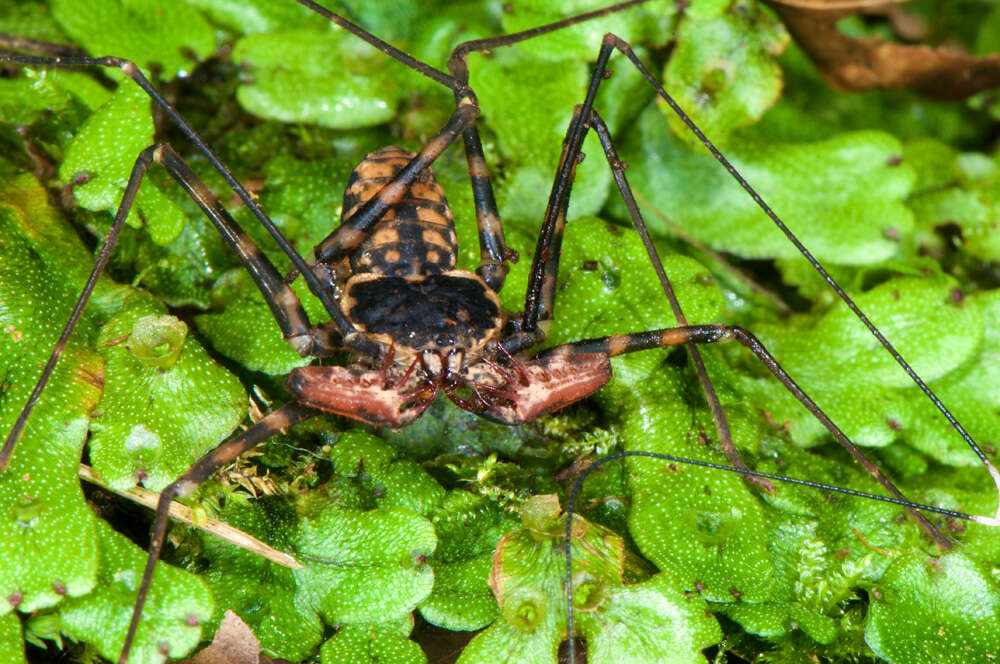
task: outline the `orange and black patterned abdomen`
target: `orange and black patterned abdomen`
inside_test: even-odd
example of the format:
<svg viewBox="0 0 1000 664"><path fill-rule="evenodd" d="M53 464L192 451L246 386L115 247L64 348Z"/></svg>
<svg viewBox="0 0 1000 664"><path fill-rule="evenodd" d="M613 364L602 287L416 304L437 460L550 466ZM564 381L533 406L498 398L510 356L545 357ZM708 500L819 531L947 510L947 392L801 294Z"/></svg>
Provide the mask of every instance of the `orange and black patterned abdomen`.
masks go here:
<svg viewBox="0 0 1000 664"><path fill-rule="evenodd" d="M455 267L457 246L453 217L442 189L429 169L423 169L399 202L387 211L368 238L351 256L352 273L373 273L390 276L428 275L442 273ZM352 172L343 200L342 220L350 217L356 209L370 199L404 167L414 155L398 147L389 146L370 153Z"/></svg>

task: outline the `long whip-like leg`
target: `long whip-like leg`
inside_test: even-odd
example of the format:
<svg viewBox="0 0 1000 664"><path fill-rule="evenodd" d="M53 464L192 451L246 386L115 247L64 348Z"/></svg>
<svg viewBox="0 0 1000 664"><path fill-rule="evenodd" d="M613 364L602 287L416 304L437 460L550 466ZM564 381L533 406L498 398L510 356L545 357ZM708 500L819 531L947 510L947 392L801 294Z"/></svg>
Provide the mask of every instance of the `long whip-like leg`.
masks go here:
<svg viewBox="0 0 1000 664"><path fill-rule="evenodd" d="M169 508L171 500L189 495L205 480L226 464L278 433L318 413L293 401L270 413L240 435L224 443L194 464L187 472L161 492L156 511L146 565L139 588L130 623L119 659L119 664L126 664L130 650L136 634L155 568L161 554L169 519Z"/></svg>
<svg viewBox="0 0 1000 664"><path fill-rule="evenodd" d="M523 344L538 343L544 338L553 316L562 239L575 171L584 138L594 118L601 128L599 136L606 145L610 147L610 138L606 128L594 112L594 103L600 84L606 78L607 64L615 45L606 38L593 71L584 102L575 112L566 136L556 178L551 191L534 258L525 299L525 306L518 337L505 342L509 350L516 351ZM746 467L733 443L729 424L701 356L694 344L688 344L688 350L705 397L713 416L719 443L732 464L738 467ZM650 257L678 325L687 325L687 320L641 220L633 217ZM752 482L771 492L775 489L768 481L751 478ZM621 163L612 152L608 155L613 167Z"/></svg>
<svg viewBox="0 0 1000 664"><path fill-rule="evenodd" d="M664 101L739 184L839 297L901 367L961 437L986 468L997 487L998 499L997 509L991 525L1000 525L1000 471L989 459L983 450L946 406L891 343L781 219L753 187L736 169L650 73L638 58L628 43L613 34L605 35L604 44L610 44L626 56Z"/></svg>
<svg viewBox="0 0 1000 664"><path fill-rule="evenodd" d="M985 453L932 390L922 380L896 349L874 325L858 306L776 214L751 185L742 176L649 72L635 54L629 44L613 34L607 34L604 38L595 71L584 104L576 119L577 130L570 133L566 140L578 150L586 129L585 122L592 119L593 101L612 49L621 51L654 88L656 92L681 119L702 143L745 190L815 269L884 347L948 421L985 466L997 488L998 500L996 515L989 517L974 517L977 522L989 525L1000 525L1000 472L988 458ZM544 309L546 287L554 288L555 279L543 272L533 270L532 279L529 284L522 330L532 331L540 319L538 313ZM564 192L557 190L560 180L570 181L572 165L563 160L560 165L560 173L550 199L550 208L556 199L560 205L568 206L568 186ZM617 157L613 157L613 147L607 154L620 189L628 202L631 196L626 196L622 187L624 180L623 167ZM558 219L554 214L551 221L547 215L539 242L540 246L557 231ZM572 630L572 617L568 620L570 661L574 656L574 646ZM644 223L637 226L649 252L655 253L647 234L643 233ZM846 447L871 473L869 466L858 458L859 451L848 439ZM932 536L940 548L948 548L950 544L944 535ZM633 199L628 206L634 220L641 218ZM572 602L571 591L568 584L567 596L569 603L569 615L572 616ZM742 342L757 353L757 347L762 348L759 344L746 343L741 337ZM606 150L611 143L605 129ZM802 401L798 394L806 395L796 386L799 392L791 391ZM570 570L567 539L567 573ZM758 354L773 372L772 366ZM566 200L562 201L556 197L565 195ZM834 434L838 441L844 444L840 437ZM752 473L742 473L748 476L756 476ZM536 262L541 260L536 253ZM938 530L928 523L933 531ZM927 520L920 517L918 522ZM659 262L654 258L654 266ZM550 253L546 258L552 259ZM559 254L555 251L556 260Z"/></svg>
<svg viewBox="0 0 1000 664"><path fill-rule="evenodd" d="M830 433L852 456L857 462L903 505L909 502L905 497L880 470L846 435L787 373L759 340L746 330L736 326L714 325L696 325L630 334L616 335L557 346L540 353L539 359L556 355L603 353L611 357L647 349L672 347L680 344L699 343L712 343L730 340L738 341L752 352L782 384ZM935 542L939 549L944 550L951 548L952 542L921 514L911 509L910 514Z"/></svg>
<svg viewBox="0 0 1000 664"><path fill-rule="evenodd" d="M583 481L594 468L612 459L634 456L648 457L738 473L745 477L773 480L895 504L905 507L917 522L932 538L941 551L948 549L953 545L920 511L926 511L994 526L994 517L978 516L909 501L788 375L776 360L754 336L742 328L722 325L699 325L601 337L553 347L539 354L535 359L543 360L547 357L602 354L613 356L649 349L670 347L690 343L711 343L735 339L753 352L778 379L828 430L834 437L892 496L887 497L835 486L741 468L651 452L622 452L603 457L584 472L575 484L567 505L566 537L564 547L566 560L567 634L571 662L575 646L573 637L572 568L570 537L577 496Z"/></svg>
<svg viewBox="0 0 1000 664"><path fill-rule="evenodd" d="M625 167L617 155L607 128L597 113L593 111L593 98L613 47L621 50L623 42L613 35L607 35L604 40L590 88L583 106L576 112L567 140L569 150L578 150L589 121L594 127L602 143L618 188L660 280L662 286L673 306L677 302L624 174ZM940 551L952 547L951 541L932 524L917 510L922 508L912 505L881 471L829 418L793 380L755 337L741 328L726 328L726 338L735 338L752 351L782 383L831 433L838 442L878 481L894 496L893 501L906 506L915 520L933 538ZM549 278L534 278L529 284L524 321L521 328L530 328L532 312L541 312L551 314L551 302L554 297L554 278L545 270L533 270L533 275L545 275ZM536 252L535 269L545 258L550 263L558 261L558 239L565 224L565 210L568 205L569 186L565 188L565 199L557 198L562 194L555 185L549 205L561 209L561 215L547 216L539 243L540 247L547 236L556 238L556 249L544 254L544 259L538 258L542 251ZM571 507L567 517L567 536L565 547L567 579L566 577L568 646L571 662L574 655L574 647L572 594L570 544L570 533L572 514ZM614 343L598 349L601 344L582 342L580 352L606 352L610 355L662 345L659 341L652 342L648 339L631 349L623 336L616 337ZM994 467L948 412L942 410L980 457L997 483L999 475ZM708 399L721 437L723 433L722 423L728 433L728 423L717 400ZM716 396L698 355L692 352L693 362L699 369L699 378L704 377L703 384L707 396ZM560 177L566 172L565 178L571 182L575 162L571 164L565 150L560 165ZM746 477L764 481L774 479L742 467L735 470ZM981 523L996 524L998 517L966 517ZM822 267L805 251L804 254L816 268L822 271ZM680 323L684 319L677 304L673 310ZM893 356L912 372L899 355L892 349ZM863 316L851 300L849 304L856 314ZM941 402L930 392L933 402L937 405ZM707 138L698 131L698 136L707 142ZM690 338L682 342L693 346ZM675 104L671 104L678 112L683 113ZM762 204L760 197L756 195L755 200ZM648 333L652 336L665 331ZM839 290L842 297L847 298L846 294ZM605 338L594 342L608 342ZM693 127L693 122L687 119L688 124ZM540 357L553 353L548 351ZM537 293L537 299L533 301L533 296ZM880 340L885 337L878 333ZM745 182L740 176L741 184Z"/></svg>
<svg viewBox="0 0 1000 664"><path fill-rule="evenodd" d="M308 265L274 223L263 211L254 198L221 161L215 153L177 111L156 89L133 62L118 57L51 57L31 56L9 53L0 53L0 63L8 62L26 65L66 68L109 67L118 69L143 89L205 157L272 237L297 270L303 273L311 292L320 300L346 345L363 352L373 352L373 346L364 338L358 336L352 324L340 310L338 304L330 291L309 269Z"/></svg>
<svg viewBox="0 0 1000 664"><path fill-rule="evenodd" d="M0 471L5 470L8 466L21 433L44 389L52 375L69 339L73 332L100 277L106 266L138 192L143 177L152 161L155 148L151 147L141 153L134 164L121 201L110 229L105 238L89 276L59 337L35 385L17 419L8 434L0 451Z"/></svg>

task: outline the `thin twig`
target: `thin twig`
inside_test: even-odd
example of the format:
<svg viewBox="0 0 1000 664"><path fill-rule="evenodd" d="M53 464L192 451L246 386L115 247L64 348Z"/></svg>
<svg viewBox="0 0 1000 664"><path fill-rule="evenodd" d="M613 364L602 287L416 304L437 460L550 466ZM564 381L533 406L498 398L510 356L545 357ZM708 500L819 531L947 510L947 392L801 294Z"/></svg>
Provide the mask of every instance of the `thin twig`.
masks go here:
<svg viewBox="0 0 1000 664"><path fill-rule="evenodd" d="M170 518L194 527L285 567L292 569L300 569L301 565L293 556L275 549L246 533L225 523L211 518L195 520L191 508L173 500L169 509ZM160 494L142 487L137 486L124 490L116 489L107 485L89 466L80 463L78 475L86 481L139 504L155 510Z"/></svg>

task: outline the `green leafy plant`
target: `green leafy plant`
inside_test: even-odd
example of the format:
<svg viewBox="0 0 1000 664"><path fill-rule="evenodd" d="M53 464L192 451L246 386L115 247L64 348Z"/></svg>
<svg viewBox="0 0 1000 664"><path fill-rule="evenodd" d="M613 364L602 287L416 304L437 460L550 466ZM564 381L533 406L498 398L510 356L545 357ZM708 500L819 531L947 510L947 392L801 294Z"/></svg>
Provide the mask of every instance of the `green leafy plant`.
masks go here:
<svg viewBox="0 0 1000 664"><path fill-rule="evenodd" d="M349 421L323 417L281 435L201 489L196 507L296 557L299 569L287 569L192 528L174 527L169 561L158 570L130 662L143 664L186 655L235 610L272 657L325 662L423 662L444 629L469 634L460 662L553 662L566 629L560 508L582 466L609 450L649 450L719 462L711 418L682 354L648 351L614 360L613 382L587 402L519 428L501 428L438 402L419 422L399 431L361 431ZM655 1L613 16L469 60L483 134L510 245L522 254L500 295L508 312L522 309L528 269L567 122L583 95L602 33L621 34L837 277L981 442L995 445L1000 401L1000 301L995 284L998 171L984 114L963 103L934 104L904 92L849 95L828 90L767 9L745 0ZM68 650L75 659L117 658L146 555L91 511L77 476L82 451L107 487L160 489L237 428L286 399L282 376L305 361L287 347L254 285L192 202L155 166L143 186L119 247L0 481L0 661L42 660L39 647ZM576 623L594 662L698 662L717 643L732 661L983 662L1000 655L1000 532L944 522L961 544L941 555L896 508L781 487L772 496L732 476L641 459L606 466L585 484L573 538ZM53 0L0 6L0 31L135 60L219 153L303 254L335 227L348 174L365 153L391 143L413 150L442 125L454 105L450 94L291 2L196 0L173 3ZM993 486L955 434L727 175L698 148L625 60L616 60L597 107L612 129L689 321L738 323L752 329L848 434L871 451L911 498L984 515L995 510ZM226 186L132 83L111 72L10 69L0 84L0 432L10 430L89 272L137 153L155 141L168 140L228 204ZM675 325L648 260L614 192L599 144L589 136L575 184L550 343ZM703 352L743 455L756 468L871 491L872 481L831 444L822 428L750 357L728 346ZM423 2L343 2L333 8L437 67L461 40L533 27L601 4L590 2ZM477 231L464 158L456 147L434 165L455 213L462 268L478 263ZM283 271L290 267L246 211L233 203L234 215ZM715 251L778 294L766 297L733 273ZM315 322L324 316L299 280L295 288ZM109 513L112 526L137 531Z"/></svg>

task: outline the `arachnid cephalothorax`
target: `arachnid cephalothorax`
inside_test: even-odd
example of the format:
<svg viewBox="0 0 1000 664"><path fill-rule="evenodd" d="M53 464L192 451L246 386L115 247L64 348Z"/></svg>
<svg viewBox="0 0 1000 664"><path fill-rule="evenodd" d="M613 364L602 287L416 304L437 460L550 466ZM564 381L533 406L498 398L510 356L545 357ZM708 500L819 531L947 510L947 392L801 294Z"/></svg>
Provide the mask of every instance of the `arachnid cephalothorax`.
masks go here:
<svg viewBox="0 0 1000 664"><path fill-rule="evenodd" d="M348 177L338 226L306 254L280 231L249 192L131 61L114 57L90 57L36 42L12 45L49 56L0 54L0 63L62 68L112 67L143 89L201 154L198 159L184 158L165 142L147 146L138 155L99 257L47 366L30 375L34 391L20 390L0 461L13 469L0 479L20 498L14 521L21 532L30 533L37 505L14 444L32 434L32 413L134 206L146 216L140 186L154 161L186 190L256 285L288 344L301 356L318 362L281 372L292 401L268 413L204 457L162 491L143 577L120 575L107 584L135 601L128 627L111 630L121 659L155 656L157 611L143 611L166 535L171 499L191 494L203 481L247 450L324 411L378 428L398 429L417 420L442 393L458 407L495 422L522 425L599 392L612 378L612 358L641 350L687 345L715 427L710 436L730 459L731 467L648 451L625 451L597 460L582 473L570 495L565 530L551 501L530 502L524 535L499 536L490 584L500 603L502 629L524 640L545 639L552 656L565 636L571 658L577 647L571 636L583 634L592 661L634 648L638 658L648 646L653 660L675 647L671 641L648 645L645 634L620 634L656 614L667 597L690 604L716 591L712 581L684 579L691 586L670 595L660 575L649 584L606 583L624 568L624 545L619 537L572 516L581 481L610 458L651 456L659 460L651 483L679 474L678 464L701 465L743 474L770 491L778 480L905 505L942 552L951 541L917 509L992 524L996 518L971 517L950 508L911 504L794 381L755 337L737 325L688 325L646 228L598 102L612 54L646 78L643 89L667 104L785 233L791 233L658 83L629 44L612 33L604 36L586 95L570 121L540 231L536 235L522 306L504 309L499 295L518 256L507 244L477 123L482 108L469 79L468 54L497 52L534 37L644 4L628 2L526 31L462 43L453 50L445 73L389 45L345 18L307 0L299 3L454 94L456 109L444 125L418 152L385 146L370 152ZM633 222L677 325L546 345L562 277L601 269L600 254L574 265L560 265L571 190L583 157L583 140L594 131L624 203L622 217ZM747 347L844 448L895 497L891 498L746 469L733 447L727 419L695 345L734 340ZM480 260L476 270L461 270L454 216L430 166L461 136L471 185ZM692 545L720 558L742 555L726 537L739 520L762 524L765 517L734 511L692 510L688 515L700 539ZM747 587L734 583L722 592L734 601L730 617L763 632L766 620L815 618L814 614L748 615L771 601L750 596ZM516 563L540 552L555 557L563 544L565 571L556 584L518 585ZM205 182L207 169L204 157L271 237L244 229ZM351 615L323 605L324 620L366 643L376 617ZM139 460L134 476L143 481L156 433L137 425L126 429L125 443ZM362 567L351 550L342 562L321 561L308 538L321 530L310 522L292 548L303 560L337 569ZM382 531L386 548L409 569L426 566L426 548L395 551L394 521ZM0 579L11 608L49 606L21 594L16 581ZM868 565L865 555L885 551L856 530L862 553L845 553L845 567ZM286 277L259 246L275 244L292 269ZM654 597L636 613L616 612L623 597ZM384 459L370 454L356 461L357 476L375 472ZM323 311L307 313L296 282L304 282ZM117 348L135 342L128 332L103 339L100 348ZM950 420L1000 484L991 462L948 414ZM491 657L517 659L526 645L510 645ZM824 639L830 626L816 617L810 636ZM707 481L696 490L706 496L725 492ZM111 420L96 409L94 436ZM486 633L469 651L492 647ZM556 594L563 608L540 610ZM82 381L99 384L104 376L95 370ZM192 613L185 618L192 628L202 618ZM833 289L854 308L852 300L835 284ZM56 596L75 593L56 583ZM790 511L808 512L810 507L793 503ZM821 265L806 253L813 267L827 276ZM609 272L608 281L633 277ZM369 518L358 508L355 525ZM761 502L784 500L766 493ZM408 502L400 512L419 510ZM404 620L395 613L377 618ZM425 603L425 618L436 609Z"/></svg>
<svg viewBox="0 0 1000 664"><path fill-rule="evenodd" d="M570 360L558 351L525 364L515 359L500 337L503 319L499 297L478 274L456 269L457 240L452 216L443 191L428 168L420 171L401 197L376 224L374 232L353 250L343 271L349 278L337 286L342 314L355 326L354 339L378 351L352 366L314 366L292 370L285 387L301 404L382 427L401 427L425 412L440 391L462 408L507 424L522 424L587 396L603 386L611 376L607 353L578 353ZM367 156L352 173L344 199L343 216L347 220L364 204L376 197L416 155L394 147L386 147ZM317 273L339 274L337 267L319 262L313 268Z"/></svg>

